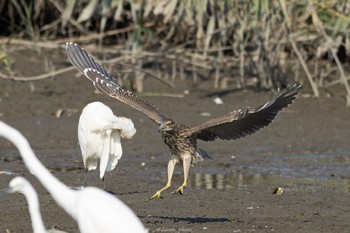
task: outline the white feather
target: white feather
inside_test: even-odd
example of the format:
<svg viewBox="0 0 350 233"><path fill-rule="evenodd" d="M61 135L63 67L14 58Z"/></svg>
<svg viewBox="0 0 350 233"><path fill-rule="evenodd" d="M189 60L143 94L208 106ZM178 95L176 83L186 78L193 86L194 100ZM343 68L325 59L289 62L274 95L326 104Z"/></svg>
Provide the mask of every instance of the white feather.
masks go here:
<svg viewBox="0 0 350 233"><path fill-rule="evenodd" d="M109 107L100 102L94 102L87 105L83 110L79 120L78 131L78 137L80 145L84 167L89 170L93 170L97 168L98 164L100 169L100 178L102 179L106 172L113 170L118 162L122 155L122 148L120 138L121 137L130 139L136 132L133 122L131 120L124 117L119 117L115 116Z"/></svg>

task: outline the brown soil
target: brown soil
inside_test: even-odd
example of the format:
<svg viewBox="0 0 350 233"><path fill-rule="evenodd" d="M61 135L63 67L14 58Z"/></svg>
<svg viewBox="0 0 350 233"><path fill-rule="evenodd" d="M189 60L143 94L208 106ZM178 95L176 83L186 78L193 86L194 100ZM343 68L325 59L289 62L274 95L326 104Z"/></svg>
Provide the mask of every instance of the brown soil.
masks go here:
<svg viewBox="0 0 350 233"><path fill-rule="evenodd" d="M84 106L93 101L101 101L111 107L116 115L130 117L134 122L138 133L130 140L123 140L124 154L115 171L106 174L108 190L128 205L139 217L150 232L348 232L350 225L349 169L350 161L349 127L350 111L341 97L315 99L304 96L309 92L307 86L293 105L281 113L271 126L249 137L236 141L199 142L200 146L212 156L214 160L206 160L192 168L190 184L183 195L171 194L182 182L182 167L177 165L172 188L164 193L164 199L144 202L165 184L168 150L157 132L157 126L144 115L119 102L96 93L91 83L83 77L76 77L76 71L55 77L33 82L22 82L0 79L0 119L21 131L29 141L39 159L56 177L69 186L81 186L85 177L77 137L77 126L80 113ZM210 119L200 114L206 112L215 117L234 109L258 105L269 99L274 93L269 92L239 91L233 90L221 93L224 105L214 105L211 87L212 81L206 81L194 87L190 81L176 81L176 88L169 88L151 78L147 78L144 84L145 92L183 93L186 88L191 93L181 98L143 96L146 100L159 107L163 113L178 122L193 126ZM39 194L44 221L47 228L55 227L68 232L79 232L76 223L56 204L49 194L27 170L14 146L4 139L0 139L0 170L23 176L32 182ZM0 196L0 232L32 232L25 199L21 194L8 194ZM17 50L11 55L15 57L14 71L27 76L43 72L43 60L54 61L60 68L68 65L63 51L50 52L50 57L27 50ZM88 173L89 186L103 187L96 171ZM1 174L0 187L5 187L14 176ZM276 187L285 188L281 196L271 194ZM60 108L64 114L58 119L55 115Z"/></svg>

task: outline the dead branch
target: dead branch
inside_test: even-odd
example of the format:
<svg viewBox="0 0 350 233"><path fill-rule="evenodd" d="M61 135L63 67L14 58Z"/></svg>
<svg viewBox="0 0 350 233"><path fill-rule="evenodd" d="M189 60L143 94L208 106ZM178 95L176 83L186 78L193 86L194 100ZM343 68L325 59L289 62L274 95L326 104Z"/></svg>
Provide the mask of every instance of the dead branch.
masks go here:
<svg viewBox="0 0 350 233"><path fill-rule="evenodd" d="M62 68L62 69L47 73L35 76L23 77L9 76L4 74L0 72L0 78L13 80L18 81L32 81L39 80L47 78L70 71L74 70L75 68L72 66L64 68Z"/></svg>

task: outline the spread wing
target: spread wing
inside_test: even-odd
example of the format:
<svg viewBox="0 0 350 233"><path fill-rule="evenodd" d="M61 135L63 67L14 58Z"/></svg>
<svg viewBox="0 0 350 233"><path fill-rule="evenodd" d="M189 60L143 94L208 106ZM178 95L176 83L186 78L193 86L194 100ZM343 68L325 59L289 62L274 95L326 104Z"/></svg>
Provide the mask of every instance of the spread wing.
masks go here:
<svg viewBox="0 0 350 233"><path fill-rule="evenodd" d="M212 119L199 126L191 128L189 131L189 135L195 135L197 139L200 139L206 141L213 141L217 138L229 140L232 139L237 139L254 133L260 129L269 125L275 118L281 110L291 104L302 87L298 84L292 84L294 85L289 85L283 91L279 91L277 95L265 104L257 108L253 109L248 108L244 111L240 110L236 110L218 118Z"/></svg>
<svg viewBox="0 0 350 233"><path fill-rule="evenodd" d="M71 42L66 42L66 48L68 57L71 63L92 82L96 89L103 93L124 103L138 110L146 115L159 125L168 119L159 112L158 108L147 102L141 99L133 93L129 91L125 90L119 85L115 81L114 77L101 66L83 49L75 43Z"/></svg>

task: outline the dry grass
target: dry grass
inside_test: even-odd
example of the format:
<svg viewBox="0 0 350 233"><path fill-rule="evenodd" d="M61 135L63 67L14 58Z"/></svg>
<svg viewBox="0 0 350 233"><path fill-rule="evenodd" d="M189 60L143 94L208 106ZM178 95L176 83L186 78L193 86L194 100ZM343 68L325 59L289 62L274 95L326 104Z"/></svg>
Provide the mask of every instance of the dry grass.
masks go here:
<svg viewBox="0 0 350 233"><path fill-rule="evenodd" d="M212 78L214 88L224 88L231 84L240 87L252 86L262 88L277 88L292 80L309 83L315 96L319 96L319 89L328 90L330 86L341 83L344 87L348 102L350 104L349 71L348 66L350 46L350 3L346 1L327 0L321 1L313 1L281 0L277 1L259 0L238 1L224 0L219 1L209 0L102 0L79 0L8 0L0 2L1 24L6 26L2 33L7 39L20 38L36 42L36 45L44 44L57 45L68 40L84 43L94 43L100 45L119 45L118 50L120 64L127 64L136 67L135 90L142 91L143 75L139 72L148 67L157 68L162 72L163 79L170 82L177 77L184 78L184 72L192 74L194 82L198 82L203 78ZM128 68L126 73L132 72Z"/></svg>

